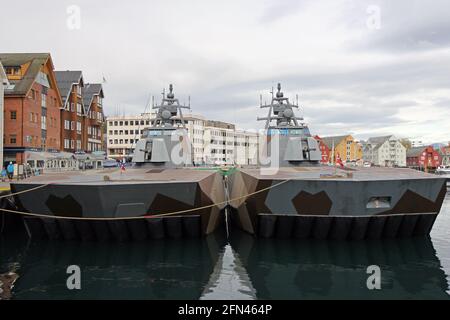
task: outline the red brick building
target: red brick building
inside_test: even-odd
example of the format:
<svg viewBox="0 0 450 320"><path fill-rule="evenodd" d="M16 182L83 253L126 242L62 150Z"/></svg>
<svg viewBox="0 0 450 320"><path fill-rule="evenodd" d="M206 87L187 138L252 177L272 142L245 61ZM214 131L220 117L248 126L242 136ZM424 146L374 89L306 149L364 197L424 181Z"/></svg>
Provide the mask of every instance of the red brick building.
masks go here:
<svg viewBox="0 0 450 320"><path fill-rule="evenodd" d="M61 111L61 150L68 152L87 151L87 137L86 114L83 102L82 91L84 87L84 81L81 71L55 71L56 78L63 102L63 107Z"/></svg>
<svg viewBox="0 0 450 320"><path fill-rule="evenodd" d="M83 87L82 92L84 106L86 115L85 119L86 131L86 149L88 152L101 151L105 151L106 147L104 141L104 135L105 119L102 102L104 97L103 89L101 84L88 84Z"/></svg>
<svg viewBox="0 0 450 320"><path fill-rule="evenodd" d="M313 137L319 142L319 146L322 156L322 158L320 162L324 164L328 164L330 161L331 151L327 144L317 135Z"/></svg>
<svg viewBox="0 0 450 320"><path fill-rule="evenodd" d="M427 146L425 147L415 147L408 150L406 156L406 160L407 166L413 168L426 171L433 170L439 166L441 161L439 152L431 146Z"/></svg>
<svg viewBox="0 0 450 320"><path fill-rule="evenodd" d="M0 54L0 60L4 66L10 85L5 91L4 104L4 153L5 161L14 161L20 164L25 162L24 155L25 150L54 151L61 149L60 123L60 110L62 106L62 101L55 77L53 62L49 53L16 53Z"/></svg>

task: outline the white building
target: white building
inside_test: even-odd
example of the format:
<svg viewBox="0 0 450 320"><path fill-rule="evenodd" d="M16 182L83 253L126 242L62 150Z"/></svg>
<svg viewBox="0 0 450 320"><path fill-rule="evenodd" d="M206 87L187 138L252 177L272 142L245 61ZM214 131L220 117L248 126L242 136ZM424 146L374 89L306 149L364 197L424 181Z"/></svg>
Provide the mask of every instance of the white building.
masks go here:
<svg viewBox="0 0 450 320"><path fill-rule="evenodd" d="M363 148L363 159L365 162L369 162L374 165L388 167L397 166L402 167L406 167L406 148L395 136L391 135L389 136L375 137L369 138L367 142L364 143Z"/></svg>
<svg viewBox="0 0 450 320"><path fill-rule="evenodd" d="M233 124L218 121L208 120L202 116L189 114L184 116L189 137L192 143L193 160L195 164L199 165L204 164L216 165L227 164L237 164L241 165L252 164L256 164L257 160L258 144L258 134L241 130L237 130ZM107 143L108 157L118 159L131 158L134 150L135 143L139 140L144 128L148 127L155 114L142 114L138 116L115 116L107 118Z"/></svg>
<svg viewBox="0 0 450 320"><path fill-rule="evenodd" d="M2 167L3 165L3 146L4 126L4 90L7 85L9 85L8 79L4 70L2 63L0 61L0 138L1 136L0 143L0 163Z"/></svg>

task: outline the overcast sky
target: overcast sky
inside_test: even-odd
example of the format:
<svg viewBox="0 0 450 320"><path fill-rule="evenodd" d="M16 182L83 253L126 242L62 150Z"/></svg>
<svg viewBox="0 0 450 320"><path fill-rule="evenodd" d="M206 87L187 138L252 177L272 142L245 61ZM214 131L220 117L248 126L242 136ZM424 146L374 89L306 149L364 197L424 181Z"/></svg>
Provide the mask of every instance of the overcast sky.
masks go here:
<svg viewBox="0 0 450 320"><path fill-rule="evenodd" d="M293 1L268 0L240 1L231 0L147 1L61 1L42 0L38 1L10 1L3 3L0 24L0 52L50 52L57 70L82 70L86 82L100 82L105 78L105 114L137 114L143 112L149 96L154 95L159 99L163 88L173 82L175 94L184 102L190 94L193 112L217 120L233 122L243 129L259 128L262 124L256 122L256 115L264 116L266 111L258 109L260 93L269 101L271 86L281 81L286 97L294 97L298 93L301 107L299 112L310 126L312 133L324 136L350 133L362 139L372 136L390 134L425 142L445 142L450 140L450 0L419 1L415 0L376 1Z"/></svg>

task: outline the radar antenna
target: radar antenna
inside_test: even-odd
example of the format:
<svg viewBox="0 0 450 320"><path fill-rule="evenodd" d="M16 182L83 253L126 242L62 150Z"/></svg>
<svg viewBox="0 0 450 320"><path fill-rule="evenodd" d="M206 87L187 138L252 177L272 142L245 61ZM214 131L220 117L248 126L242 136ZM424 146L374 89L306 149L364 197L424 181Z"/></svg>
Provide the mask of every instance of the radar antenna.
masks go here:
<svg viewBox="0 0 450 320"><path fill-rule="evenodd" d="M187 128L186 127L184 119L181 109L190 109L190 96L189 99L189 105L180 105L179 100L175 96L173 92L173 86L171 83L169 86L169 93L166 94L165 89L162 91L163 98L160 105L153 105L153 109L157 109L156 116L151 126L158 127L158 126L165 127L170 127L175 126L178 114L183 128Z"/></svg>
<svg viewBox="0 0 450 320"><path fill-rule="evenodd" d="M260 108L269 108L267 117L258 117L257 120L266 120L265 128L268 129L270 125L271 121L276 120L277 127L289 127L293 126L298 127L299 125L297 120L303 120L303 117L296 117L294 113L293 108L299 108L298 103L298 94L297 97L297 104L290 104L289 98L285 98L283 93L281 90L281 84L278 82L276 95L274 97L274 92L273 87L271 92L272 98L270 105L265 104L260 106Z"/></svg>

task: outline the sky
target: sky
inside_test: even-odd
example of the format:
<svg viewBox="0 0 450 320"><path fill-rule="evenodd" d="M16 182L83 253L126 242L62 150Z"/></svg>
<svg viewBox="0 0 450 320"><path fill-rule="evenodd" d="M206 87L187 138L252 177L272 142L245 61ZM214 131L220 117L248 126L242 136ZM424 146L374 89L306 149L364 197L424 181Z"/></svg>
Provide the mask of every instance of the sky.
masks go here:
<svg viewBox="0 0 450 320"><path fill-rule="evenodd" d="M102 82L105 78L104 89L105 95L104 106L106 115L132 115L144 112L151 96L160 99L163 88L173 82L175 95L184 103L190 95L192 112L212 119L235 123L241 129L259 129L265 124L256 121L256 116L266 116L266 110L259 109L260 94L269 103L271 87L281 81L283 94L294 99L298 93L300 109L296 114L303 116L312 133L322 136L352 134L358 139L391 134L419 143L450 142L450 0L421 1L415 0L370 0L295 1L291 0L240 0L140 1L30 0L3 2L0 23L0 52L51 52L56 70L82 70L85 82Z"/></svg>

